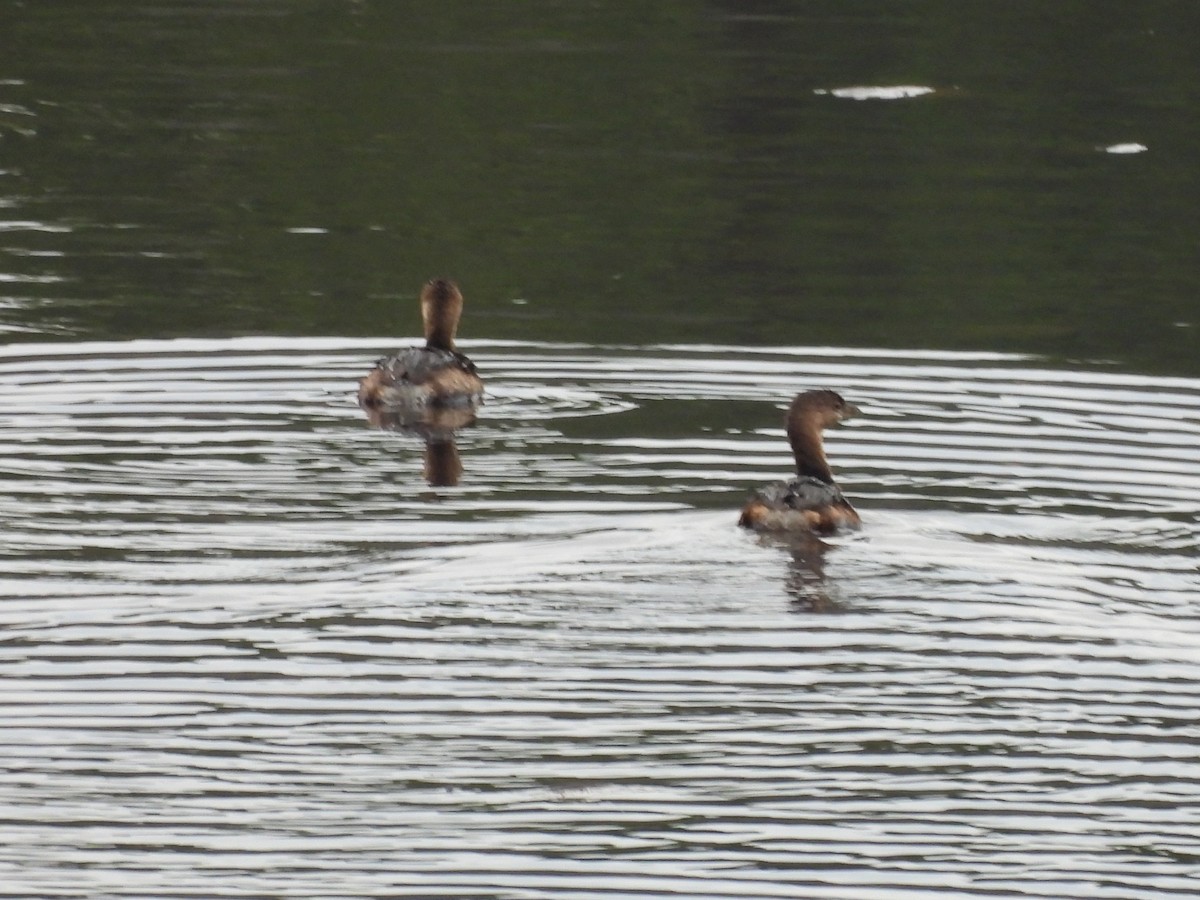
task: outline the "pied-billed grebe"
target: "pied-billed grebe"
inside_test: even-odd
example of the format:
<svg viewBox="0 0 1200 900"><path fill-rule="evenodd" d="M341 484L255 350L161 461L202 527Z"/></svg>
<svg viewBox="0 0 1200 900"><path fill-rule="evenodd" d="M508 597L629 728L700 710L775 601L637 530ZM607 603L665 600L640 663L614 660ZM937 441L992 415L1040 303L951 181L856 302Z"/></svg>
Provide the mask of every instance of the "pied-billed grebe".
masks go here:
<svg viewBox="0 0 1200 900"><path fill-rule="evenodd" d="M463 296L455 282L444 279L433 279L424 286L420 299L426 342L425 346L408 348L379 360L374 369L359 383L358 403L365 408L404 407L420 409L429 406L475 406L482 400L483 384L474 364L464 355L456 351L454 341L463 306Z"/></svg>
<svg viewBox="0 0 1200 900"><path fill-rule="evenodd" d="M829 534L844 529L857 529L861 524L860 517L836 485L824 453L822 430L836 425L860 412L832 390L814 390L798 394L789 408L786 419L787 433L796 462L797 477L789 481L776 483L759 490L743 509L739 522L741 526L761 531L811 532Z"/></svg>

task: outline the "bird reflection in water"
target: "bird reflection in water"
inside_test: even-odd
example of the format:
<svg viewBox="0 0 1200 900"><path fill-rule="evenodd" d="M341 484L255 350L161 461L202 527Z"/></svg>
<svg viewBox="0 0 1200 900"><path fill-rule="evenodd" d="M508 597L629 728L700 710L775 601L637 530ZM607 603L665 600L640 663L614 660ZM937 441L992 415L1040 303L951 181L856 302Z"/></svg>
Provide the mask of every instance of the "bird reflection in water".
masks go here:
<svg viewBox="0 0 1200 900"><path fill-rule="evenodd" d="M844 607L841 601L834 596L826 579L826 554L836 552L837 548L811 533L764 533L759 536L759 541L768 546L778 547L789 553L790 557L784 587L790 598L790 605L796 612L828 614L842 612Z"/></svg>
<svg viewBox="0 0 1200 900"><path fill-rule="evenodd" d="M461 479L463 468L456 440L457 431L471 425L475 420L475 409L467 407L427 407L419 409L407 408L363 407L368 421L375 428L421 437L425 443L423 474L431 487L456 486Z"/></svg>

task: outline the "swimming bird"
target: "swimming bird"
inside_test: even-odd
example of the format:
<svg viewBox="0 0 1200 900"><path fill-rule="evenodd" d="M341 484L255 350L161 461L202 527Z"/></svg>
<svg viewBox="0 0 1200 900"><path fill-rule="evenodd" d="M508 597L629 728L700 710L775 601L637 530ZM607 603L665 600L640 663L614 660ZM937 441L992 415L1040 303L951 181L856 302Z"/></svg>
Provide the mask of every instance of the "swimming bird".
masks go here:
<svg viewBox="0 0 1200 900"><path fill-rule="evenodd" d="M360 381L357 400L364 409L391 408L418 410L428 407L475 407L482 401L483 383L473 362L455 349L455 338L464 303L460 288L449 279L435 279L428 282L421 291L420 303L424 325L425 346L403 349L378 361L374 369Z"/></svg>
<svg viewBox="0 0 1200 900"><path fill-rule="evenodd" d="M857 529L862 524L859 515L835 483L824 450L822 432L859 413L858 409L832 390L813 390L798 394L790 405L786 418L787 435L796 461L797 478L772 484L758 490L742 510L738 525L759 531L786 532L805 532L826 535L842 530Z"/></svg>

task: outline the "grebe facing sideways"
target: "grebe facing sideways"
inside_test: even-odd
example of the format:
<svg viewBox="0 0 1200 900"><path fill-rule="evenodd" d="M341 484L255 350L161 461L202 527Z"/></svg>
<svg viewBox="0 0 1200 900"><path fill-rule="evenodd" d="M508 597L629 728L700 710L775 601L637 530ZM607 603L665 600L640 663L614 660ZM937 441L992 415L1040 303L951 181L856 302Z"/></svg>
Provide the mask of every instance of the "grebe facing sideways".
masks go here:
<svg viewBox="0 0 1200 900"><path fill-rule="evenodd" d="M444 279L433 279L424 286L420 299L426 343L424 347L407 348L380 360L372 371L359 384L358 403L367 409L394 407L421 409L429 407L473 407L482 400L483 384L474 365L467 357L456 351L454 341L463 306L463 296L455 282Z"/></svg>
<svg viewBox="0 0 1200 900"><path fill-rule="evenodd" d="M738 525L760 531L810 532L820 534L830 534L842 529L857 529L861 524L860 517L836 485L824 453L822 429L837 425L860 412L832 390L814 390L798 394L789 408L786 419L787 434L796 461L797 477L789 481L776 483L759 490L743 509Z"/></svg>

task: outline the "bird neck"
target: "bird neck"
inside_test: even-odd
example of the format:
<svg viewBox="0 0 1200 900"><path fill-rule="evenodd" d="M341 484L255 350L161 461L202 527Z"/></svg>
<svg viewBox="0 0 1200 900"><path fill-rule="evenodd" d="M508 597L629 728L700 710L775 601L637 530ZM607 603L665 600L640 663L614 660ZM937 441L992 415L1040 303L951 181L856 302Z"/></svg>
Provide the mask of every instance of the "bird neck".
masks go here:
<svg viewBox="0 0 1200 900"><path fill-rule="evenodd" d="M454 351L458 319L456 311L444 305L437 305L425 308L424 319L426 346L431 349Z"/></svg>
<svg viewBox="0 0 1200 900"><path fill-rule="evenodd" d="M799 421L791 421L788 425L788 435L795 460L798 475L812 477L829 484L833 484L833 475L825 456L821 431L817 423L803 419Z"/></svg>

